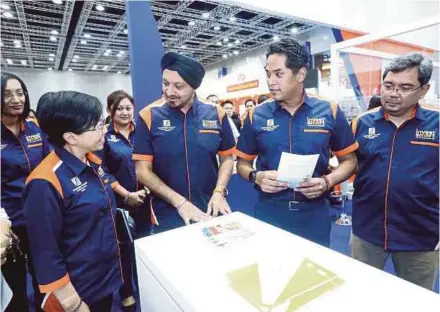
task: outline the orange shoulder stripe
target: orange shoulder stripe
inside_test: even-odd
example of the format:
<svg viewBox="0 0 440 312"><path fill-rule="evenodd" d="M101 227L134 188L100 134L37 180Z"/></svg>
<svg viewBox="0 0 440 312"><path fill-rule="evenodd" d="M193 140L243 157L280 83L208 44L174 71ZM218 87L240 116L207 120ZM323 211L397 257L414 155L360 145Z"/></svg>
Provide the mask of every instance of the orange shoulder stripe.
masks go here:
<svg viewBox="0 0 440 312"><path fill-rule="evenodd" d="M59 180L55 173L56 170L62 162L58 156L53 151L46 157L42 161L31 173L26 180L26 184L35 179L40 179L47 180L58 192L63 199L64 196L60 181Z"/></svg>
<svg viewBox="0 0 440 312"><path fill-rule="evenodd" d="M166 102L164 98L161 98L157 100L143 108L139 113L140 116L147 126L149 130L151 130L152 118L151 109L154 107L158 107L164 105Z"/></svg>

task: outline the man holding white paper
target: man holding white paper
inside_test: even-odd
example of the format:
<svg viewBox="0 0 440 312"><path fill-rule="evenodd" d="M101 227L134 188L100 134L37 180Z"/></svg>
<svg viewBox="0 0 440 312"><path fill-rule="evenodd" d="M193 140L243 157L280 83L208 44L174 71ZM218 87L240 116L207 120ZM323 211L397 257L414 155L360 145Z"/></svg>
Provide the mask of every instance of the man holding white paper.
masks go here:
<svg viewBox="0 0 440 312"><path fill-rule="evenodd" d="M266 70L268 86L274 98L251 110L246 117L237 146L236 153L238 157L237 170L241 177L254 183L260 195L255 210L255 216L261 220L325 246L329 246L330 240L331 219L329 215L329 204L325 194L332 186L345 180L352 175L357 165L354 153L358 146L343 113L337 105L328 101L307 95L304 90L304 83L307 73L307 54L302 46L294 40L288 39L271 44L268 50ZM336 170L328 174L330 150L337 156L340 164ZM257 170L252 167L253 160L258 157Z"/></svg>

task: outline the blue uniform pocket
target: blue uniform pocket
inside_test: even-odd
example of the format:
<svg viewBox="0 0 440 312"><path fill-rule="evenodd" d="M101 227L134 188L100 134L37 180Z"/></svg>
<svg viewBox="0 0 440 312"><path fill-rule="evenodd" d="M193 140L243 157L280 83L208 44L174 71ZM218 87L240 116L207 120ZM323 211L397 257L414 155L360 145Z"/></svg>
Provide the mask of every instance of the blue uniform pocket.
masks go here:
<svg viewBox="0 0 440 312"><path fill-rule="evenodd" d="M216 154L220 146L221 140L220 131L218 130L199 130L198 140L198 144L201 149L212 154Z"/></svg>

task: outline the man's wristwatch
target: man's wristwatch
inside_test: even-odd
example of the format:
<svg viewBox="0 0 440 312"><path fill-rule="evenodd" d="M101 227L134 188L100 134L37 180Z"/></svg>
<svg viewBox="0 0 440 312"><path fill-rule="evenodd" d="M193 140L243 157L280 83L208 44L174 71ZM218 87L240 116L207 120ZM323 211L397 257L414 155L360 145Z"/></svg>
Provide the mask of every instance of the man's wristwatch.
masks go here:
<svg viewBox="0 0 440 312"><path fill-rule="evenodd" d="M219 193L223 195L223 197L227 197L229 194L228 190L225 188L215 188L213 192L214 193Z"/></svg>
<svg viewBox="0 0 440 312"><path fill-rule="evenodd" d="M248 178L251 183L254 184L256 183L257 173L258 171L256 170L254 170L249 173L249 177Z"/></svg>

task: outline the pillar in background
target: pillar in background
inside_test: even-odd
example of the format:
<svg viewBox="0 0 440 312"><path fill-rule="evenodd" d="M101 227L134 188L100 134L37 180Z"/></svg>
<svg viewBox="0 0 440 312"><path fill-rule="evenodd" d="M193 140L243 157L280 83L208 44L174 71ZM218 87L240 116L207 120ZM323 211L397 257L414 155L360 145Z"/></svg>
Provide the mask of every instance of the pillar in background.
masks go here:
<svg viewBox="0 0 440 312"><path fill-rule="evenodd" d="M136 109L136 113L149 104L160 98L162 93L161 88L162 74L160 66L160 61L164 53L161 37L151 8L150 1L134 1L126 0L127 19L129 42L129 49L131 66L130 70L131 74L133 93Z"/></svg>

